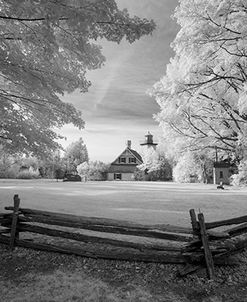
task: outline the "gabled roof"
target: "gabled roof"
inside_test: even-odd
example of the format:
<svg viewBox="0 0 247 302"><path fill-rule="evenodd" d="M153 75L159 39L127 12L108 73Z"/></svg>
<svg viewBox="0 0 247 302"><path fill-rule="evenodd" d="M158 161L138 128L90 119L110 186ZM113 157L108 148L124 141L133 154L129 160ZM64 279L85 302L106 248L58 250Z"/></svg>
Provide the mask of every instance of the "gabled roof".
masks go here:
<svg viewBox="0 0 247 302"><path fill-rule="evenodd" d="M127 147L111 164L118 164L120 163L116 162L120 156L123 156L126 151L128 151L140 162L138 163L143 163L141 155L136 151ZM135 165L139 164L137 163L138 164L133 164Z"/></svg>
<svg viewBox="0 0 247 302"><path fill-rule="evenodd" d="M126 149L129 149L134 156L142 163L143 163L141 155L136 151L132 149L128 148Z"/></svg>

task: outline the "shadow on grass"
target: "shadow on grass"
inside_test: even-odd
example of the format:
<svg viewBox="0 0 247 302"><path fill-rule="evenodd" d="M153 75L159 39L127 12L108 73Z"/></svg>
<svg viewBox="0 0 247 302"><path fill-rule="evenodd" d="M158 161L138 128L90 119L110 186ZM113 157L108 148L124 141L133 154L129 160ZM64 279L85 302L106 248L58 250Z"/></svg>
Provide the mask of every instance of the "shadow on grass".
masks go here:
<svg viewBox="0 0 247 302"><path fill-rule="evenodd" d="M131 284L126 285L123 287L116 288L96 279L89 278L84 274L80 272L66 273L60 270L56 270L51 274L33 274L33 273L25 275L19 285L10 281L0 282L1 294L1 301L10 302L34 302L43 302L47 301L60 302L81 301L86 302L150 302L162 301L163 302L184 302L189 300L182 300L173 293L171 292L166 292L162 296L155 296L150 294L149 292L142 288Z"/></svg>

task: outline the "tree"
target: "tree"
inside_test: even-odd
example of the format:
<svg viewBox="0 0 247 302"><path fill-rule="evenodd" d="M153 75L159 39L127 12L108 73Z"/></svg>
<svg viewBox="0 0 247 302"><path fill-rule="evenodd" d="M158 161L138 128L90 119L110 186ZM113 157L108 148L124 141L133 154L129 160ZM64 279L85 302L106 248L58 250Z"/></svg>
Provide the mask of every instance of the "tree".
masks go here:
<svg viewBox="0 0 247 302"><path fill-rule="evenodd" d="M171 180L172 178L172 167L169 161L161 150L156 150L152 148L147 148L149 149L146 149L142 156L143 162L142 164L138 166L136 171L135 172L135 179L138 180L142 180L146 178L147 179L153 181L161 180L162 181ZM138 169L146 174L145 178L144 174L139 172Z"/></svg>
<svg viewBox="0 0 247 302"><path fill-rule="evenodd" d="M56 150L55 152L51 152L45 157L43 156L39 161L39 168L40 176L46 178L53 178L62 179L64 176L66 169L66 163L64 159L61 156L60 150Z"/></svg>
<svg viewBox="0 0 247 302"><path fill-rule="evenodd" d="M79 111L70 104L62 102L60 98L65 92L69 93L77 89L83 92L87 91L90 84L86 77L87 71L100 68L105 60L101 52L101 47L95 43L96 40L103 39L119 43L124 38L131 43L143 36L151 33L155 27L154 22L139 18L135 16L131 18L126 10L119 10L114 0L51 0L47 1L43 0L26 1L22 0L0 0L1 9L0 16L0 61L0 97L1 101L0 112L0 144L4 144L6 149L10 152L19 152L41 155L50 150L55 150L60 147L56 140L59 136L54 129L70 122L80 129L84 127L84 122Z"/></svg>
<svg viewBox="0 0 247 302"><path fill-rule="evenodd" d="M247 184L247 160L245 159L243 159L240 163L238 167L238 171L236 171L236 169L231 172L235 173L234 172L236 173L231 176L231 184L237 186L246 186Z"/></svg>
<svg viewBox="0 0 247 302"><path fill-rule="evenodd" d="M148 174L151 181L167 181L172 180L172 166L170 162L166 157L165 155L161 154L159 154L158 163L158 165L150 169Z"/></svg>
<svg viewBox="0 0 247 302"><path fill-rule="evenodd" d="M176 182L193 182L212 183L213 179L213 161L206 153L200 152L192 152L188 151L182 154L178 159L176 164L173 170L173 177Z"/></svg>
<svg viewBox="0 0 247 302"><path fill-rule="evenodd" d="M243 0L182 0L175 14L181 29L172 45L176 54L167 67L166 75L155 85L151 93L155 97L161 108L160 112L156 117L164 131L165 136L182 142L184 150L200 150L217 148L227 155L233 153L238 160L242 157L247 144L247 81L247 6Z"/></svg>
<svg viewBox="0 0 247 302"><path fill-rule="evenodd" d="M195 159L193 153L189 152L187 152L180 157L176 165L173 170L173 176L175 181L178 182L184 183L197 182L201 182L202 180L202 171L201 167Z"/></svg>
<svg viewBox="0 0 247 302"><path fill-rule="evenodd" d="M64 160L66 163L67 170L72 171L77 171L77 166L85 162L88 162L88 152L85 144L84 143L82 138L81 138L77 141L72 143L68 146L64 155Z"/></svg>
<svg viewBox="0 0 247 302"><path fill-rule="evenodd" d="M0 146L0 178L16 178L19 171L21 159L17 156L12 156L7 154L2 146Z"/></svg>
<svg viewBox="0 0 247 302"><path fill-rule="evenodd" d="M158 169L159 167L159 156L158 151L151 147L143 150L142 155L142 157L143 163L137 167L142 171L143 171L148 174L150 172Z"/></svg>

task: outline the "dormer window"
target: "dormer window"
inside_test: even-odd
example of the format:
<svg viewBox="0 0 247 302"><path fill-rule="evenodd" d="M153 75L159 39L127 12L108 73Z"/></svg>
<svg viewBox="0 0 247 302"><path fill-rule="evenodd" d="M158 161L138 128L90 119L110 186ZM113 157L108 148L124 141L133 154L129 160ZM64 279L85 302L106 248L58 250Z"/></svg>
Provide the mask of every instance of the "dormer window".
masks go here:
<svg viewBox="0 0 247 302"><path fill-rule="evenodd" d="M136 158L132 157L134 158L129 158L129 163L136 163Z"/></svg>
<svg viewBox="0 0 247 302"><path fill-rule="evenodd" d="M126 163L126 158L124 157L120 157L119 160L120 163Z"/></svg>

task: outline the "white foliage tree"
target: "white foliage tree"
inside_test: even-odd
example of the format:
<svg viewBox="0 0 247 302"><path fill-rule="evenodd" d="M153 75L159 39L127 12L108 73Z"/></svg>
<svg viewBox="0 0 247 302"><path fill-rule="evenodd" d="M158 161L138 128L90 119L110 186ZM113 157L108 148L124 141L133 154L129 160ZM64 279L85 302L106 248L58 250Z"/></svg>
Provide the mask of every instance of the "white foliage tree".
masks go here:
<svg viewBox="0 0 247 302"><path fill-rule="evenodd" d="M172 168L171 163L167 158L162 150L158 149L157 150L153 148L148 148L144 150L142 155L143 163L137 167L139 169L144 172L145 172L146 176L148 173L148 179L151 180L155 181L160 180L171 180L172 178ZM143 177L144 176L139 177L142 179Z"/></svg>
<svg viewBox="0 0 247 302"><path fill-rule="evenodd" d="M160 112L156 117L164 131L165 136L174 142L182 140L182 149L196 151L216 147L227 154L233 153L236 158L241 158L247 145L247 22L247 3L242 0L182 0L175 13L175 17L181 28L172 45L175 52L175 56L167 67L166 74L153 88L152 92L160 106Z"/></svg>
<svg viewBox="0 0 247 302"><path fill-rule="evenodd" d="M157 151L153 148L152 147L150 148L143 149L142 156L143 163L137 167L142 171L146 171L148 173L159 169L159 155Z"/></svg>
<svg viewBox="0 0 247 302"><path fill-rule="evenodd" d="M176 182L186 183L193 182L201 182L203 178L203 172L200 164L196 160L192 152L188 152L186 153L180 157L176 165L173 170L173 177Z"/></svg>

